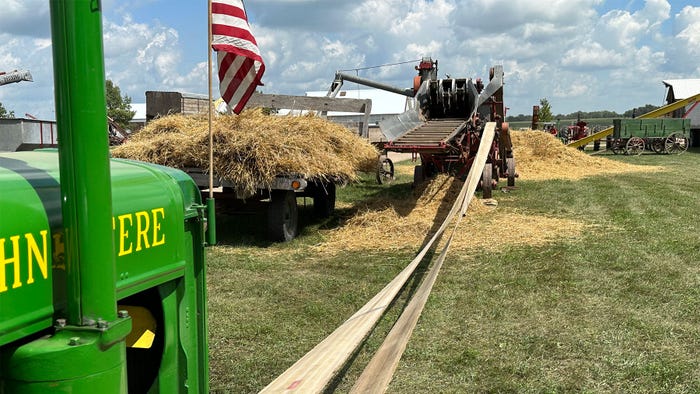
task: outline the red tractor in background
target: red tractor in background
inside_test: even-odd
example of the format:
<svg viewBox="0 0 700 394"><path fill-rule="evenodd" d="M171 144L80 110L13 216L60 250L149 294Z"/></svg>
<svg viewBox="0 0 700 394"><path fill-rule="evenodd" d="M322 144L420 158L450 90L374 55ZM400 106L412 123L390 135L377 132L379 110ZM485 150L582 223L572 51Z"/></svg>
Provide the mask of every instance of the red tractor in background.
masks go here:
<svg viewBox="0 0 700 394"><path fill-rule="evenodd" d="M555 136L555 137L558 136L559 132L556 126L555 122L545 122L543 125L543 131L547 132Z"/></svg>
<svg viewBox="0 0 700 394"><path fill-rule="evenodd" d="M583 138L588 135L589 129L586 122L578 119L576 124L567 126L566 131L566 136L567 142L575 141Z"/></svg>

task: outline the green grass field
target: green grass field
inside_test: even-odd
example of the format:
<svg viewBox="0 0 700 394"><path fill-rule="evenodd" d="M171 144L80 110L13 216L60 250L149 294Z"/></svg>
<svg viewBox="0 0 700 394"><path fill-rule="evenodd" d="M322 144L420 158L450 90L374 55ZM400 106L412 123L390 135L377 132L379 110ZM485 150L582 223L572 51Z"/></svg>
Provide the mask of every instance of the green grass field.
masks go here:
<svg viewBox="0 0 700 394"><path fill-rule="evenodd" d="M402 393L429 392L459 393L478 392L502 392L689 393L700 392L700 241L697 230L700 206L700 152L692 150L680 155L605 156L615 160L666 167L666 171L598 176L578 181L557 180L536 182L520 179L517 190L500 197L497 210L584 221L586 232L572 239L563 227L561 240L542 246L506 246L489 252L450 253L388 391ZM419 248L390 252L371 250L330 255L315 253L312 247L321 243L329 229L339 226L363 200L410 198L410 178L402 175L393 185L376 185L370 175L360 183L338 190L338 200L344 204L334 217L324 221L306 220L300 237L287 244L268 244L249 234L255 228L232 221L219 221L220 245L208 249L211 379L211 389L229 392L257 392L296 361L357 310L409 263ZM422 268L329 391L347 392L398 315L412 289L426 268ZM402 235L386 233L386 242Z"/></svg>

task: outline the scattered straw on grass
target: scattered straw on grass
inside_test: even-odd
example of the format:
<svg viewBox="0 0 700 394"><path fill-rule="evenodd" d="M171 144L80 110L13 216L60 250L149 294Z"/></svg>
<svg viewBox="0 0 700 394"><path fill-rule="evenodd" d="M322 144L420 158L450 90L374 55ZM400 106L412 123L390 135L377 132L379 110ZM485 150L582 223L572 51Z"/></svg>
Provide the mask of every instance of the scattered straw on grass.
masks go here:
<svg viewBox="0 0 700 394"><path fill-rule="evenodd" d="M417 250L437 229L447 215L464 182L440 174L413 198L389 202L376 202L360 209L340 227L328 233L326 241L316 247L319 252L333 254L345 251L380 250L388 251L406 249ZM496 207L484 205L482 200L475 197L471 202L466 216L459 225L451 245L451 251L499 251L505 246L529 245L536 246L577 237L584 231L586 225L580 221L510 212L502 212ZM447 231L452 231L451 225Z"/></svg>
<svg viewBox="0 0 700 394"><path fill-rule="evenodd" d="M551 134L539 131L512 131L511 135L513 146L513 154L516 160L516 170L519 175L520 179L533 180L562 179L580 179L585 177L603 174L609 174L635 172L651 172L662 171L664 167L635 165L620 162L600 157L591 156L574 148L567 147L558 139Z"/></svg>
<svg viewBox="0 0 700 394"><path fill-rule="evenodd" d="M413 195L406 199L372 201L357 209L357 213L351 217L340 227L329 232L325 241L316 247L320 253L337 253L342 251L415 249L432 236L447 215L464 183L445 174L440 174L433 179L423 184L421 188L415 190ZM469 215L484 216L492 212L493 208L483 205L481 200L474 198L469 207ZM457 231L468 231L463 227Z"/></svg>
<svg viewBox="0 0 700 394"><path fill-rule="evenodd" d="M475 251L479 250L488 251L502 250L504 246L541 246L549 243L573 239L581 235L586 228L586 224L580 221L536 215L530 215L511 212L504 212L492 207L492 212L488 214L476 212L469 212L458 228L457 233L451 244L451 251Z"/></svg>
<svg viewBox="0 0 700 394"><path fill-rule="evenodd" d="M260 186L268 189L277 175L296 175L311 179L333 180L342 182L356 180L358 171L375 171L378 152L371 144L344 127L316 116L268 116L258 109L245 111L239 115L218 115L213 122L214 160L214 172L216 176L234 183L240 190L250 193ZM145 161L178 168L198 168L207 169L209 165L208 142L208 122L205 116L171 115L154 120L147 125L127 143L114 149L111 154L116 157Z"/></svg>
<svg viewBox="0 0 700 394"><path fill-rule="evenodd" d="M447 214L463 183L441 174L426 185L417 195L407 199L373 204L362 208L340 228L331 232L326 241L318 248L328 252L347 250L393 250L409 248L417 249L437 228ZM467 216L460 225L451 247L453 251L485 250L490 251L501 249L505 246L527 245L534 246L575 238L582 234L587 225L581 221L537 215L530 215L512 211L502 211L496 207L486 206L476 197L470 205ZM537 131L512 132L516 167L521 179L534 180L563 179L580 179L590 176L616 173L661 171L664 167L633 165L599 157L590 156L576 149L567 147L550 134Z"/></svg>

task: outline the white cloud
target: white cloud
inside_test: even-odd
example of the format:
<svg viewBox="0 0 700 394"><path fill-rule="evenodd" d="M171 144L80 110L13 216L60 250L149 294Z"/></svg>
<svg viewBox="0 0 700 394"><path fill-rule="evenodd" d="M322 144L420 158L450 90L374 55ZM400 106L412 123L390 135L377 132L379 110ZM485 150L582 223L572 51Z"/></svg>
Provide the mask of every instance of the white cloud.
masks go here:
<svg viewBox="0 0 700 394"><path fill-rule="evenodd" d="M180 49L179 32L172 28L157 24L136 23L131 16L126 13L119 23L106 19L104 27L105 63L107 77L121 87L123 93L132 97L132 102L143 102L145 91L150 90L176 90L201 93L206 91L206 67L201 71L201 62L194 64L191 70L182 70L181 64L183 60L182 50Z"/></svg>
<svg viewBox="0 0 700 394"><path fill-rule="evenodd" d="M636 45L647 37L658 37L659 30L663 22L669 19L670 9L670 4L665 0L647 0L643 8L633 13L621 10L614 10L607 13L602 16L596 25L595 30L593 35L595 39L608 47L624 50Z"/></svg>
<svg viewBox="0 0 700 394"><path fill-rule="evenodd" d="M14 35L38 37L47 37L50 33L49 10L49 2L42 0L3 0L2 7L2 12L0 12L0 33L10 33Z"/></svg>
<svg viewBox="0 0 700 394"><path fill-rule="evenodd" d="M562 98L574 98L590 94L591 93L591 89L590 85L583 83L579 81L564 86L560 84L553 90L553 97Z"/></svg>
<svg viewBox="0 0 700 394"><path fill-rule="evenodd" d="M625 65L624 55L614 50L604 48L599 42L586 42L575 48L568 50L561 59L561 64L565 67L579 70L612 68L621 67Z"/></svg>
<svg viewBox="0 0 700 394"><path fill-rule="evenodd" d="M700 64L697 59L700 59L700 7L685 6L674 18L672 31L674 35L669 44L668 69L673 72L680 75L687 74L693 74L696 78L700 76Z"/></svg>

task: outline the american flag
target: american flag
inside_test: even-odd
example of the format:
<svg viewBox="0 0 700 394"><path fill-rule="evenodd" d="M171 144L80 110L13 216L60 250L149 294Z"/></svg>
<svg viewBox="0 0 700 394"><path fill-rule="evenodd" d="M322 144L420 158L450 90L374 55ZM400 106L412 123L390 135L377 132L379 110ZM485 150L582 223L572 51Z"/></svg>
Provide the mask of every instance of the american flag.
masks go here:
<svg viewBox="0 0 700 394"><path fill-rule="evenodd" d="M255 39L250 29L242 0L212 0L212 48L217 51L218 71L221 96L235 114L239 114L258 85L262 85L261 80L265 66Z"/></svg>

